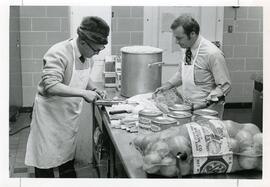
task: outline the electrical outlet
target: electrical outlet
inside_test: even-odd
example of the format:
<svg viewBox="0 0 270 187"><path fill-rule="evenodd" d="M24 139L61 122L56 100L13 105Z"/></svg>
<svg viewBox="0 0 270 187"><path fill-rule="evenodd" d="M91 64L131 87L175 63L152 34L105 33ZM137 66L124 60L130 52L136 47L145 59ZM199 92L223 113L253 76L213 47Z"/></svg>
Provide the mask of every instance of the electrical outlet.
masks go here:
<svg viewBox="0 0 270 187"><path fill-rule="evenodd" d="M230 25L228 27L228 33L232 33L233 31L233 27L234 26Z"/></svg>

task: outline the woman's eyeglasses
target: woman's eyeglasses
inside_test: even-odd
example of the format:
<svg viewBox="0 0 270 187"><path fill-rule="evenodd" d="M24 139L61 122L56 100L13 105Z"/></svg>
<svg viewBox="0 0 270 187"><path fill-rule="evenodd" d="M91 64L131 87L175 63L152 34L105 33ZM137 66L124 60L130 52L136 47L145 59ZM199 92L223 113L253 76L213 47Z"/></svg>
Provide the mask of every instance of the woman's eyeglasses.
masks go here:
<svg viewBox="0 0 270 187"><path fill-rule="evenodd" d="M98 53L106 47L104 46L100 48L96 49L91 45L91 44L86 42L87 44L91 49L94 53Z"/></svg>

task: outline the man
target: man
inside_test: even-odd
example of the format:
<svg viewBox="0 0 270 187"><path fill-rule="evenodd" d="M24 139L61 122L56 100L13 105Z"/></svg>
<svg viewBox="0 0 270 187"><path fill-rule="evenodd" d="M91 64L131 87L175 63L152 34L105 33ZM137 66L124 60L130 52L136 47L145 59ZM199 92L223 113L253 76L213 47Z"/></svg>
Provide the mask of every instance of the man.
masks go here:
<svg viewBox="0 0 270 187"><path fill-rule="evenodd" d="M93 64L92 56L96 55L105 48L110 29L106 22L102 19L98 17L85 17L81 23L77 30L78 37L57 43L48 50L43 59L44 64L42 78L38 86L38 93L36 94L30 132L27 144L25 163L27 165L35 167L35 176L45 178L54 177L53 168L58 166L60 177L69 178L73 178L77 176L74 168L74 159L78 127L77 120L82 108L83 99L88 102L93 102L99 98L105 97L105 92L98 90L90 79L91 68Z"/></svg>
<svg viewBox="0 0 270 187"><path fill-rule="evenodd" d="M196 20L189 16L184 15L179 17L172 22L171 28L178 44L183 48L186 48L184 58L181 62L176 73L162 86L156 90L156 92L169 90L170 89L182 85L182 91L181 93L184 101L191 103L194 109L206 107L212 101L216 102L220 99L227 95L231 88L231 83L229 74L223 54L214 44L204 38L200 34L200 27Z"/></svg>

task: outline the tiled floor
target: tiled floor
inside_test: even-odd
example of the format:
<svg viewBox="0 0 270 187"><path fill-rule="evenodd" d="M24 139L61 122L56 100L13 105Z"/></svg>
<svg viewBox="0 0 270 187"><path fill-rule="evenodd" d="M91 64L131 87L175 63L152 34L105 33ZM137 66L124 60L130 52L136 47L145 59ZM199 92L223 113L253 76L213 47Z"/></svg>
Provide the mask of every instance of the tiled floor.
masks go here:
<svg viewBox="0 0 270 187"><path fill-rule="evenodd" d="M10 177L34 177L34 171L33 167L29 167L24 164L25 152L26 148L26 144L29 132L30 129L28 127L30 123L29 113L21 113L16 122L10 124L11 130L10 134L16 133L9 136L9 159L10 173ZM229 119L234 121L243 123L251 121L251 109L225 109L224 115L223 119ZM97 174L95 169L91 165L81 166L77 164L75 166L78 178L97 178ZM59 176L57 171L55 168L55 177ZM16 132L20 129L24 129L18 132Z"/></svg>
<svg viewBox="0 0 270 187"><path fill-rule="evenodd" d="M21 113L16 122L10 124L10 134L14 134L9 136L9 169L10 177L18 178L18 177L22 178L29 177L34 177L34 169L33 167L29 167L24 164L25 155L27 139L29 134L30 128L28 127L30 123L29 113ZM90 165L83 165L76 164L75 167L78 179L79 178L97 178L97 174L95 169ZM58 171L56 168L54 171L56 177L58 177L59 176Z"/></svg>

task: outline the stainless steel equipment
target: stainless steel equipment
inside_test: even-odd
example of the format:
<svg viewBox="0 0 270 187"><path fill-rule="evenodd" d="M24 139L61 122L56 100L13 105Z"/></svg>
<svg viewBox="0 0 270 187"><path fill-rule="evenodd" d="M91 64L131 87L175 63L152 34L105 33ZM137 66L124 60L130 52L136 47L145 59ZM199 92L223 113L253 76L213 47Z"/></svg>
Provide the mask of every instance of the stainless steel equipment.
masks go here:
<svg viewBox="0 0 270 187"><path fill-rule="evenodd" d="M154 90L161 86L162 70L162 49L152 47L148 46L130 46L121 48L122 56L122 65L121 70L122 68L121 91L121 95L125 97L130 97L139 94L156 91Z"/></svg>

